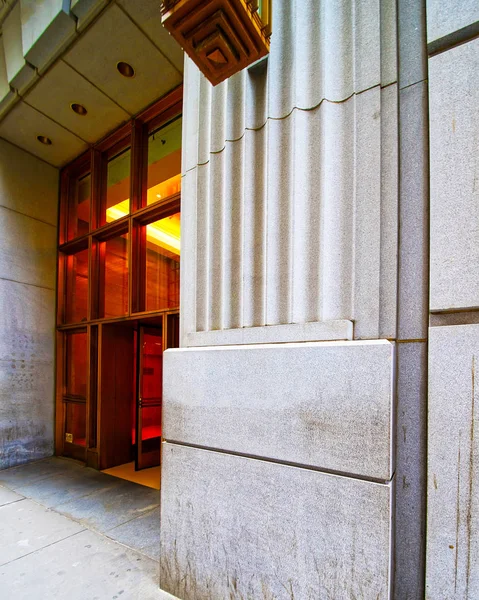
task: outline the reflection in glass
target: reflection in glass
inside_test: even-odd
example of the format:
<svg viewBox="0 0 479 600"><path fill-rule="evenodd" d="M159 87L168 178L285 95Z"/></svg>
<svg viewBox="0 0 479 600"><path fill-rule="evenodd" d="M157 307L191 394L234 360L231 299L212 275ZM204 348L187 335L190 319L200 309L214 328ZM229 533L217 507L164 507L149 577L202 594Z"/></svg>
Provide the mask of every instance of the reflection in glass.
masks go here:
<svg viewBox="0 0 479 600"><path fill-rule="evenodd" d="M180 252L180 212L152 223L146 226L146 269L145 288L146 310L150 311L168 308L174 308L179 306Z"/></svg>
<svg viewBox="0 0 479 600"><path fill-rule="evenodd" d="M91 198L91 176L87 175L82 178L75 181L73 185L68 212L68 226L67 239L70 240L83 235L88 234L90 222Z"/></svg>
<svg viewBox="0 0 479 600"><path fill-rule="evenodd" d="M74 402L67 402L65 404L66 411L65 418L65 439L68 443L72 443L76 445L85 446L86 444L86 403Z"/></svg>
<svg viewBox="0 0 479 600"><path fill-rule="evenodd" d="M128 310L128 232L119 236L103 242L104 246L104 306L103 314L104 318L126 315Z"/></svg>
<svg viewBox="0 0 479 600"><path fill-rule="evenodd" d="M66 391L67 395L74 396L86 397L87 387L87 332L74 332L66 334Z"/></svg>
<svg viewBox="0 0 479 600"><path fill-rule="evenodd" d="M157 202L179 192L181 188L181 148L182 120L180 118L150 135L148 141L148 156L147 205Z"/></svg>
<svg viewBox="0 0 479 600"><path fill-rule="evenodd" d="M66 257L66 296L65 319L65 323L75 323L87 320L88 289L88 249L86 249Z"/></svg>
<svg viewBox="0 0 479 600"><path fill-rule="evenodd" d="M119 219L129 214L130 210L130 174L131 150L127 149L109 160L107 168L106 212L106 222L108 223Z"/></svg>

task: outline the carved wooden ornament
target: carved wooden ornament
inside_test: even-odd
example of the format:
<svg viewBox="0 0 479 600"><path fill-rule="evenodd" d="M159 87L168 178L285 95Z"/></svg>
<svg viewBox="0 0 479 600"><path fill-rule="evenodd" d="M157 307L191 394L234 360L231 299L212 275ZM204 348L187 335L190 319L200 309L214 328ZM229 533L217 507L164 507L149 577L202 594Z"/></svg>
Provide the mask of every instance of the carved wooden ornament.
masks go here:
<svg viewBox="0 0 479 600"><path fill-rule="evenodd" d="M163 0L162 5L162 23L214 86L266 55L269 51L269 28L262 23L257 11L257 2L242 0Z"/></svg>

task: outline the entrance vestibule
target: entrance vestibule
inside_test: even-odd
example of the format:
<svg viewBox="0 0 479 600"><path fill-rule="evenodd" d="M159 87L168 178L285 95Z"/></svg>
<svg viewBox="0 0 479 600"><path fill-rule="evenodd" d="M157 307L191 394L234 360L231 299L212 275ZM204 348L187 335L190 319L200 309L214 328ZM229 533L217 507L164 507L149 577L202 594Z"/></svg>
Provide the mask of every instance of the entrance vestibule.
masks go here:
<svg viewBox="0 0 479 600"><path fill-rule="evenodd" d="M90 466L123 478L144 483L146 476L138 473L145 469L156 469L159 488L163 351L179 345L180 186L181 182L181 87L91 149L62 171L59 240L57 353L56 453L80 460Z"/></svg>

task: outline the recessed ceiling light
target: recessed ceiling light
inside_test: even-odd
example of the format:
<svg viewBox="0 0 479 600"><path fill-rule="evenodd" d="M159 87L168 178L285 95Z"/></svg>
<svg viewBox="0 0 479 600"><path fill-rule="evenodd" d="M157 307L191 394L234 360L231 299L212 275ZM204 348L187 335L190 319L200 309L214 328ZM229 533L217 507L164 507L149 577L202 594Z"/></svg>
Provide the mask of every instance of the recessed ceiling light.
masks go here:
<svg viewBox="0 0 479 600"><path fill-rule="evenodd" d="M52 145L52 141L51 139L47 137L42 135L38 135L37 138L37 140L41 143L45 145Z"/></svg>
<svg viewBox="0 0 479 600"><path fill-rule="evenodd" d="M130 78L134 77L135 73L135 71L133 67L128 63L121 61L117 63L117 69L121 75L125 77Z"/></svg>
<svg viewBox="0 0 479 600"><path fill-rule="evenodd" d="M81 116L85 116L88 112L86 108L82 105L78 103L73 103L69 105L71 106L72 111Z"/></svg>

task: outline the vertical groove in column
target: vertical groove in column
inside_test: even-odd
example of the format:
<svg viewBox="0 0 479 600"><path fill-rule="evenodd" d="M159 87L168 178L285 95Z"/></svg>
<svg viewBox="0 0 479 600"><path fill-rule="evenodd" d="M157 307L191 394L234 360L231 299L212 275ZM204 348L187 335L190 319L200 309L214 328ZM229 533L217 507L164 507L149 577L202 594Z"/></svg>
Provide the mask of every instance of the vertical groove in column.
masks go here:
<svg viewBox="0 0 479 600"><path fill-rule="evenodd" d="M318 103L318 98L323 97L324 93L322 72L323 66L321 26L323 19L323 7L315 0L293 0L293 17L295 24L295 34L292 40L294 47L294 73L295 77L294 102L295 106L303 108L314 106Z"/></svg>
<svg viewBox="0 0 479 600"><path fill-rule="evenodd" d="M246 131L244 140L245 148L244 158L243 229L243 248L242 281L243 309L242 323L244 327L261 326L265 324L265 289L266 241L266 197L267 137L268 123L264 127L260 126L266 122L267 99L268 62L266 60L249 71L246 81L246 126L252 128L262 127L257 131Z"/></svg>
<svg viewBox="0 0 479 600"><path fill-rule="evenodd" d="M207 331L209 323L209 238L210 231L209 226L209 165L197 166L197 186L196 190L197 222L196 259L196 331Z"/></svg>
<svg viewBox="0 0 479 600"><path fill-rule="evenodd" d="M210 145L209 152L219 152L224 149L226 134L227 97L228 83L227 80L214 87L209 84L211 88L211 112L209 118L211 132Z"/></svg>
<svg viewBox="0 0 479 600"><path fill-rule="evenodd" d="M290 0L274 0L273 5L273 12L274 34L271 39L271 51L269 56L268 75L268 116L277 118L286 116L291 110L294 103L295 94L294 90L295 78L293 4Z"/></svg>
<svg viewBox="0 0 479 600"><path fill-rule="evenodd" d="M321 142L323 138L322 121L322 107L310 112L297 111L293 113L295 130L294 141L294 159L293 248L293 283L292 287L293 309L292 321L296 323L320 320L319 296L320 230L321 178L321 164L323 160Z"/></svg>
<svg viewBox="0 0 479 600"><path fill-rule="evenodd" d="M355 174L354 233L354 264L353 311L355 322L355 338L377 338L379 334L379 321L380 249L381 205L381 154L380 150L381 138L381 92L378 86L355 97L355 127L356 137L354 170Z"/></svg>
<svg viewBox="0 0 479 600"><path fill-rule="evenodd" d="M212 89L210 122L211 126L211 144L209 160L209 189L208 204L209 208L208 231L208 244L209 258L208 263L209 317L207 330L215 330L222 329L222 318L223 292L222 279L223 245L224 233L223 226L225 182L224 175L224 162L225 158L223 149L226 131L226 116L227 80Z"/></svg>
<svg viewBox="0 0 479 600"><path fill-rule="evenodd" d="M226 104L225 140L236 140L243 136L245 128L246 102L246 84L247 70L244 69L233 76L225 82L227 85Z"/></svg>
<svg viewBox="0 0 479 600"><path fill-rule="evenodd" d="M322 160L323 175L322 181L321 270L322 320L350 318L351 310L351 292L353 233L352 221L353 217L354 177L354 152L355 140L351 138L351 132L354 131L353 102L349 101L343 104L324 103L324 126Z"/></svg>
<svg viewBox="0 0 479 600"><path fill-rule="evenodd" d="M291 237L291 221L293 182L292 160L294 143L293 120L291 115L286 119L279 121L269 121L268 126L267 216L267 244L266 321L267 325L291 323L292 250Z"/></svg>
<svg viewBox="0 0 479 600"><path fill-rule="evenodd" d="M225 188L223 230L224 235L223 242L223 312L222 327L226 329L242 327L242 237L243 227L242 223L243 209L244 177L244 140L243 136L245 125L245 85L246 71L243 70L228 81L226 110L227 114L226 123L226 139L238 141L227 141L225 149Z"/></svg>
<svg viewBox="0 0 479 600"><path fill-rule="evenodd" d="M260 326L265 324L265 259L266 221L265 216L266 202L267 126L259 131L247 131L245 137L245 167L244 190L243 235L243 327Z"/></svg>
<svg viewBox="0 0 479 600"><path fill-rule="evenodd" d="M181 220L181 249L180 272L180 281L187 281L187 285L181 287L180 304L180 332L181 346L187 346L186 337L188 333L196 330L197 308L198 307L196 262L197 252L197 226L198 222L196 209L198 193L198 186L197 182L198 168L195 168L182 177Z"/></svg>
<svg viewBox="0 0 479 600"><path fill-rule="evenodd" d="M397 314L398 248L398 209L398 86L395 84L381 90L381 181L380 252L379 315L379 338L395 339L397 332Z"/></svg>
<svg viewBox="0 0 479 600"><path fill-rule="evenodd" d="M243 137L238 141L226 143L225 156L225 189L223 227L223 254L222 258L223 268L222 278L223 294L223 312L222 327L228 329L242 327L242 259L243 249L242 245L243 235L243 203L244 181L244 155L245 141Z"/></svg>
<svg viewBox="0 0 479 600"><path fill-rule="evenodd" d="M203 164L207 163L209 159L211 142L211 104L212 86L203 75L199 75L199 112L200 114L198 128L198 163Z"/></svg>
<svg viewBox="0 0 479 600"><path fill-rule="evenodd" d="M223 328L222 315L223 299L223 242L225 234L224 227L225 170L225 151L211 155L209 166L209 194L208 203L209 207L208 232L208 246L209 250L208 271L209 308L210 312L207 330L217 330Z"/></svg>
<svg viewBox="0 0 479 600"><path fill-rule="evenodd" d="M354 90L354 54L352 42L354 38L353 19L353 0L347 0L333 1L321 3L321 9L324 15L322 29L322 42L324 57L322 65L321 81L323 86L323 96L332 99L343 99L351 95Z"/></svg>

